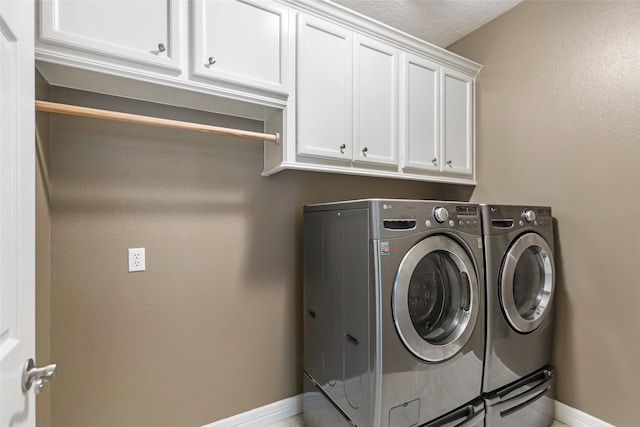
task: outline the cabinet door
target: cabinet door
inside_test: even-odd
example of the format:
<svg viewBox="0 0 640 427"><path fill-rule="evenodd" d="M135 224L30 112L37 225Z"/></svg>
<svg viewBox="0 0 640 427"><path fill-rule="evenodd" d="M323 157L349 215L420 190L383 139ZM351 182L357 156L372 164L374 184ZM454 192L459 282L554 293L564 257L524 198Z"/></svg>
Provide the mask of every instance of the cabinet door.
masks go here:
<svg viewBox="0 0 640 427"><path fill-rule="evenodd" d="M179 16L180 12L179 1L175 0L123 1L97 0L79 0L75 1L55 0L42 0L40 4L40 42L56 45L138 64L175 70L180 70L178 38Z"/></svg>
<svg viewBox="0 0 640 427"><path fill-rule="evenodd" d="M344 28L300 14L298 18L298 30L297 143L298 154L341 160L350 162L352 158L352 79L352 34Z"/></svg>
<svg viewBox="0 0 640 427"><path fill-rule="evenodd" d="M404 149L402 163L402 168L436 171L440 171L440 136L439 115L440 89L439 84L440 66L433 62L411 54L406 54L403 61L401 99L401 143Z"/></svg>
<svg viewBox="0 0 640 427"><path fill-rule="evenodd" d="M355 149L353 155L354 161L392 165L397 164L398 133L397 128L398 118L398 51L392 47L364 37L358 36L355 41L354 62L354 143Z"/></svg>
<svg viewBox="0 0 640 427"><path fill-rule="evenodd" d="M473 148L473 107L474 103L473 96L473 78L456 71L443 67L441 80L442 100L442 128L443 156L445 163L442 167L443 173L473 174L473 161L474 157Z"/></svg>
<svg viewBox="0 0 640 427"><path fill-rule="evenodd" d="M239 83L277 91L284 91L284 77L287 48L288 20L288 10L271 1L257 0L248 1L242 0L198 0L193 3L193 38L194 46L193 69L196 75L215 78L219 80Z"/></svg>

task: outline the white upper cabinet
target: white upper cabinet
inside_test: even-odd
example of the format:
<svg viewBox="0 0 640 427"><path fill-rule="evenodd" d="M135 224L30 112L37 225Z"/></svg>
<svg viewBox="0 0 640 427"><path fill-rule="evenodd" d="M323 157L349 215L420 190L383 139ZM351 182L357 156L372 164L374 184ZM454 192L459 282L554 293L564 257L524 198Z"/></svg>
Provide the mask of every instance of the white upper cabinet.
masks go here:
<svg viewBox="0 0 640 427"><path fill-rule="evenodd" d="M397 165L398 151L397 146L398 134L397 128L398 120L398 50L380 42L358 35L355 39L354 62L354 142L356 148L354 152L354 161L359 162Z"/></svg>
<svg viewBox="0 0 640 427"><path fill-rule="evenodd" d="M443 158L446 163L440 167L443 173L465 174L469 175L473 174L474 155L473 148L474 132L473 107L474 101L473 78L457 71L442 67L441 85L442 113L442 136Z"/></svg>
<svg viewBox="0 0 640 427"><path fill-rule="evenodd" d="M334 24L298 14L297 109L297 150L298 154L350 162L352 158L352 33Z"/></svg>
<svg viewBox="0 0 640 427"><path fill-rule="evenodd" d="M404 149L403 153L402 166L405 170L413 169L417 171L439 171L442 162L440 154L440 87L439 82L440 66L434 62L411 54L405 54L402 68L403 78L401 108L401 116L403 120L401 127L401 144Z"/></svg>
<svg viewBox="0 0 640 427"><path fill-rule="evenodd" d="M134 66L151 66L155 69L180 71L180 51L178 39L180 16L180 9L178 0L129 1L89 0L79 1L57 0L41 0L40 5L40 32L37 46L44 42L65 49L77 50L93 56L89 58L101 57L122 60Z"/></svg>
<svg viewBox="0 0 640 427"><path fill-rule="evenodd" d="M474 78L466 74L453 70L429 60L407 53L403 62L403 75L404 79L401 115L403 125L401 135L403 152L401 166L404 171L410 173L435 173L443 175L473 176L473 91Z"/></svg>
<svg viewBox="0 0 640 427"><path fill-rule="evenodd" d="M343 11L336 11L338 19L333 20L306 10L298 13L297 41L296 131L295 151L290 148L290 138L282 148L269 146L266 150L265 174L288 168L406 179L469 184L475 182L474 159L474 84L479 65L456 55L413 39L400 37L391 30L377 27L372 22L362 23L363 28L349 25L356 18Z"/></svg>
<svg viewBox="0 0 640 427"><path fill-rule="evenodd" d="M35 51L36 67L49 84L254 119L264 122L265 132L279 134L278 143L265 143L264 176L286 169L293 169L462 184L475 184L474 93L479 64L367 18L328 0L36 0L38 7Z"/></svg>
<svg viewBox="0 0 640 427"><path fill-rule="evenodd" d="M358 35L342 27L323 20L298 14L297 121L297 154L349 162L388 165L397 165L397 142L398 50L373 39Z"/></svg>
<svg viewBox="0 0 640 427"><path fill-rule="evenodd" d="M243 84L281 92L285 91L288 47L288 10L272 1L258 0L194 0L193 5L192 30L193 48L192 67L195 75L230 82Z"/></svg>
<svg viewBox="0 0 640 427"><path fill-rule="evenodd" d="M67 87L176 105L263 120L286 107L294 69L289 54L294 48L289 19L290 9L282 3L268 0L40 0L38 30L36 45L36 67L51 85Z"/></svg>

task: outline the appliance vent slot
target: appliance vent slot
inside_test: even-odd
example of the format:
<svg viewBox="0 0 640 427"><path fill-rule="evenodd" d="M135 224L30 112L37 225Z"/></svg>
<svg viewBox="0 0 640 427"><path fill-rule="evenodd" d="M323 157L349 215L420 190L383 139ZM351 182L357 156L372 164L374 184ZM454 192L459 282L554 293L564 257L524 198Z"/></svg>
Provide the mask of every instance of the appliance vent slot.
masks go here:
<svg viewBox="0 0 640 427"><path fill-rule="evenodd" d="M514 225L514 220L512 219L492 219L491 222L493 227L498 228L512 228Z"/></svg>
<svg viewBox="0 0 640 427"><path fill-rule="evenodd" d="M411 230L416 228L416 220L409 220L395 219L393 220L384 220L383 223L385 229L390 230Z"/></svg>

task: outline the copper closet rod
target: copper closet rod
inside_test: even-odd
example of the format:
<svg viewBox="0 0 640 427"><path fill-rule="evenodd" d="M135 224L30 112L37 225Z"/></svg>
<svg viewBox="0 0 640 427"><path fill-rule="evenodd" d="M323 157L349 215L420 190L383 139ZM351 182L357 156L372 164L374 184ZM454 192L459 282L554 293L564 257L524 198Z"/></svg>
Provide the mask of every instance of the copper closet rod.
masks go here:
<svg viewBox="0 0 640 427"><path fill-rule="evenodd" d="M36 111L55 113L124 122L179 129L189 130L223 135L236 136L238 137L279 143L279 133L269 134L221 127L189 122L132 114L63 104L46 101L36 100L35 105Z"/></svg>

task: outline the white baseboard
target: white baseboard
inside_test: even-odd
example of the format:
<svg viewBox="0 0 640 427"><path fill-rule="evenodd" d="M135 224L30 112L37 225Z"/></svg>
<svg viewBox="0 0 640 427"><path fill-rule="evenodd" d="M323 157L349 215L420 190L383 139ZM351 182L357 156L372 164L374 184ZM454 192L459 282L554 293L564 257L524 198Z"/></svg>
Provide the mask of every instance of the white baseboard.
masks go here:
<svg viewBox="0 0 640 427"><path fill-rule="evenodd" d="M555 419L571 427L615 427L615 426L574 408L557 401L555 401Z"/></svg>
<svg viewBox="0 0 640 427"><path fill-rule="evenodd" d="M208 424L202 427L265 427L283 421L282 425L295 425L289 422L283 422L290 418L294 417L302 412L303 395L301 394L257 408L251 410L237 415Z"/></svg>

